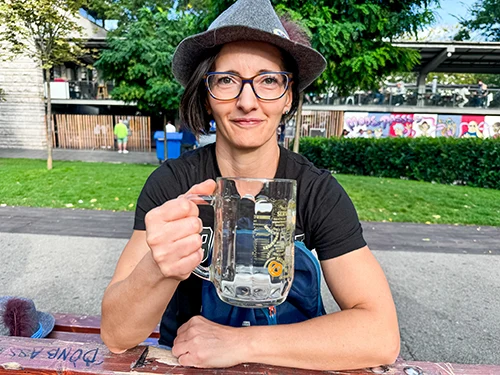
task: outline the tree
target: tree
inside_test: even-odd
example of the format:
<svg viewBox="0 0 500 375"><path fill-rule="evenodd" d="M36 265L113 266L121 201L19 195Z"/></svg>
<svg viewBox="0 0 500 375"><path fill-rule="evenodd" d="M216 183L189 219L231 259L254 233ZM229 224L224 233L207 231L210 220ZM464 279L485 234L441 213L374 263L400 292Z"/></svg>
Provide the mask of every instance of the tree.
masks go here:
<svg viewBox="0 0 500 375"><path fill-rule="evenodd" d="M152 9L144 7L134 12L134 20L124 22L115 30L108 34L108 49L103 51L95 66L101 70L105 79L115 80L115 87L111 94L116 99L128 102L136 102L139 110L154 114L177 108L183 91L181 86L175 79L171 70L171 61L176 47L182 39L191 33L192 26L196 20L194 15L175 8L164 10L159 7Z"/></svg>
<svg viewBox="0 0 500 375"><path fill-rule="evenodd" d="M82 31L75 18L81 4L80 0L4 0L0 5L0 25L4 26L0 30L0 42L4 43L10 59L21 54L26 55L38 62L43 70L47 87L46 135L47 139L47 169L52 170L52 135L50 81L50 70L54 65L70 61L77 61L77 57L83 53L82 42L80 38Z"/></svg>
<svg viewBox="0 0 500 375"><path fill-rule="evenodd" d="M498 26L500 23L500 0L478 0L474 5L469 8L470 15L468 19L463 18L459 21L463 28L455 35L455 40L463 41L464 40L470 40L472 35L474 32L478 33L484 37L486 41L500 41L500 29Z"/></svg>
<svg viewBox="0 0 500 375"><path fill-rule="evenodd" d="M324 93L334 90L343 95L356 89L372 89L377 86L382 76L399 71L410 71L420 58L417 51L392 46L391 41L403 35L416 35L420 29L434 21L434 16L429 6L438 0L400 0L390 1L368 0L321 0L304 2L303 0L271 0L279 14L288 14L307 29L311 38L312 46L324 55L328 63L326 70L309 90L318 93ZM206 14L206 24L210 23L218 14L235 1L232 0L205 0L205 9L200 10Z"/></svg>
<svg viewBox="0 0 500 375"><path fill-rule="evenodd" d="M325 72L308 89L308 93L320 94L335 91L342 96L357 89L376 89L383 77L391 73L401 71L409 72L419 60L419 52L392 46L391 41L403 35L415 35L424 26L434 22L434 14L428 7L439 0L397 0L391 1L369 0L319 0L315 1L291 0L271 0L278 14L287 14L306 29L310 36L312 46L324 55L327 61ZM206 13L206 24L210 23L219 14L235 1L233 0L207 0L203 2L199 1L198 5L202 4L206 6L200 11ZM298 138L295 139L294 150L298 150ZM296 133L300 128L300 118L298 118Z"/></svg>

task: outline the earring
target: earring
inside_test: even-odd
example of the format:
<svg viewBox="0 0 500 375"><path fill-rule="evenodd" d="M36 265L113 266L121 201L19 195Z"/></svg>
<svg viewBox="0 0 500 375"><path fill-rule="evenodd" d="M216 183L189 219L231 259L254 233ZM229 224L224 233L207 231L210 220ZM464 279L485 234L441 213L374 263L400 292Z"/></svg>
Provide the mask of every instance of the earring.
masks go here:
<svg viewBox="0 0 500 375"><path fill-rule="evenodd" d="M288 115L289 111L287 110L285 110L284 115Z"/></svg>

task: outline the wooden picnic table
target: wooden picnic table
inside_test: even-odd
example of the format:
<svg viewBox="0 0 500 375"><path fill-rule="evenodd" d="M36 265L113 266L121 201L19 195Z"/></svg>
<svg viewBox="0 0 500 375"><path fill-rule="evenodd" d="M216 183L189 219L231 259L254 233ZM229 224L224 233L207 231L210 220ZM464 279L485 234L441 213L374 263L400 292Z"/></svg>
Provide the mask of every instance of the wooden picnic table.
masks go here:
<svg viewBox="0 0 500 375"><path fill-rule="evenodd" d="M56 325L49 338L40 339L0 336L0 374L17 375L15 374L73 375L80 374L111 375L122 374L149 375L153 374L218 375L262 374L273 375L355 374L360 375L377 374L400 375L500 375L500 366L486 365L472 365L405 361L400 359L393 365L374 368L346 371L315 371L256 364L244 364L224 369L203 369L183 367L177 364L170 351L155 347L153 343L158 338L158 331L153 332L152 337L142 344L119 355L111 353L101 341L99 335L100 317L54 314L56 318Z"/></svg>

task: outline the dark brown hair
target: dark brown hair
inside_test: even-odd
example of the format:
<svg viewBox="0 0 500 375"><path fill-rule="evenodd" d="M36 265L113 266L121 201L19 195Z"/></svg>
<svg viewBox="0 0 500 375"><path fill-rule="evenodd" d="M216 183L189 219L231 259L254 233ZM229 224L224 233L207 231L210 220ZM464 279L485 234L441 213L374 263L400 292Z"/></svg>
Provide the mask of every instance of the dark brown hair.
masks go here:
<svg viewBox="0 0 500 375"><path fill-rule="evenodd" d="M189 130L194 134L208 133L210 126L210 122L213 118L208 114L207 107L207 90L204 83L204 76L213 68L217 56L222 46L211 50L206 54L198 64L186 87L181 99L179 111L180 113L181 128Z"/></svg>

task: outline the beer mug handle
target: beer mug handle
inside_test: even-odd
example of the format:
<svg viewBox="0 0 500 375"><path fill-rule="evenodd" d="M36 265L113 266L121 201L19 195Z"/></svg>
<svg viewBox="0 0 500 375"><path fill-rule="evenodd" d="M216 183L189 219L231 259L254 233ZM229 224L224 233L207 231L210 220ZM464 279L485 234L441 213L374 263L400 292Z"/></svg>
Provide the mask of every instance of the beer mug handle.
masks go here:
<svg viewBox="0 0 500 375"><path fill-rule="evenodd" d="M195 204L200 205L210 205L213 207L215 200L215 196L211 195L206 195L190 194L185 196L185 198L190 200L194 202ZM209 267L205 267L200 264L191 272L201 278L208 281L211 281L210 275L210 271ZM212 247L208 249L208 254L209 256L213 249L213 244Z"/></svg>

